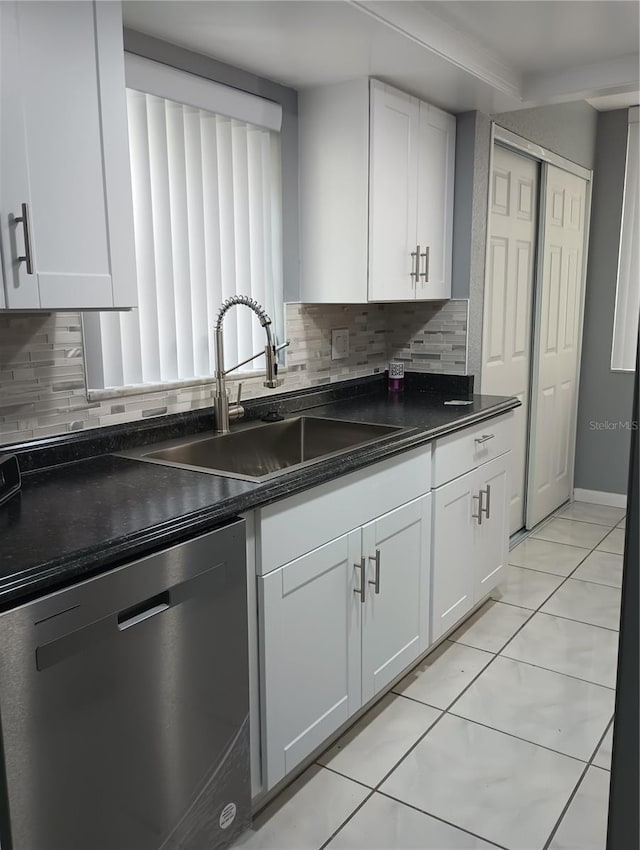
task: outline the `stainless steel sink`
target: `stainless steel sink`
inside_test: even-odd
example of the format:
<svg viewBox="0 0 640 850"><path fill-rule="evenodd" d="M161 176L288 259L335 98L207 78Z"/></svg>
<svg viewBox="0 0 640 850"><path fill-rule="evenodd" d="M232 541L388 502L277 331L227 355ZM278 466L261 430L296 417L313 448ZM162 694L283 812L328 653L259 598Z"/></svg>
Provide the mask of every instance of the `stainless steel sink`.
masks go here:
<svg viewBox="0 0 640 850"><path fill-rule="evenodd" d="M229 433L211 437L196 437L178 444L150 451L139 450L133 455L139 459L203 471L252 481L261 481L326 458L338 455L353 448L382 439L403 430L401 427L301 416L279 422L264 424Z"/></svg>

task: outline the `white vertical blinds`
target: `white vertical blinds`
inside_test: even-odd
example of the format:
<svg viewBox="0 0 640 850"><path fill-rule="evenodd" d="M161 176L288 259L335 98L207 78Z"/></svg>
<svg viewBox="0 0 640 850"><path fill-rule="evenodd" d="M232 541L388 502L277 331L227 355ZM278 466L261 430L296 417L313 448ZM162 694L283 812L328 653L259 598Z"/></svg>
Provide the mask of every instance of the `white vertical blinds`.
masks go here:
<svg viewBox="0 0 640 850"><path fill-rule="evenodd" d="M283 314L281 170L279 133L141 91L127 89L139 308L128 313L102 313L85 316L85 337L94 337L87 345L88 375L91 389L189 380L214 374L213 324L219 305L232 294L247 294L262 303L273 320L276 337L281 338ZM225 362L230 367L264 347L264 333L251 311L234 308L225 319ZM254 361L253 369L264 368L264 357Z"/></svg>
<svg viewBox="0 0 640 850"><path fill-rule="evenodd" d="M611 365L612 370L634 371L636 364L636 353L640 307L640 264L639 260L640 224L640 142L639 108L635 107L629 110L629 120L623 206L613 335Z"/></svg>

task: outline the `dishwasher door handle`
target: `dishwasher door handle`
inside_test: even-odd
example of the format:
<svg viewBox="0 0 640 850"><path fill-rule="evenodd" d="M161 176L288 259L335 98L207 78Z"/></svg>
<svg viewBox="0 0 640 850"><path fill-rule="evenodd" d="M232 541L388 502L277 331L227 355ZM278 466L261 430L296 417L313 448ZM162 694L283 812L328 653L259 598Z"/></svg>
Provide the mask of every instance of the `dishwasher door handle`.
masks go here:
<svg viewBox="0 0 640 850"><path fill-rule="evenodd" d="M140 623L169 609L170 606L169 593L165 592L133 607L125 610L118 614L117 621L117 627L119 631L123 631L132 627Z"/></svg>

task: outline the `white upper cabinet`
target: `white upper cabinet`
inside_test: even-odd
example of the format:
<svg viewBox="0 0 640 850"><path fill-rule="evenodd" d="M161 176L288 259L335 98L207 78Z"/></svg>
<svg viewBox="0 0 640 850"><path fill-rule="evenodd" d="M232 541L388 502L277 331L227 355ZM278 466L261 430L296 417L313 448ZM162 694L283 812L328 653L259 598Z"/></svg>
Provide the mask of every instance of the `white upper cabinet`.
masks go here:
<svg viewBox="0 0 640 850"><path fill-rule="evenodd" d="M451 297L451 281L456 120L453 116L426 103L420 103L419 129L420 133L418 175L417 239L420 249L419 277L417 287L417 298L446 299Z"/></svg>
<svg viewBox="0 0 640 850"><path fill-rule="evenodd" d="M354 303L443 299L450 298L455 146L455 117L378 81L359 80L302 91L299 96L299 133L301 268L300 301L314 303Z"/></svg>
<svg viewBox="0 0 640 850"><path fill-rule="evenodd" d="M0 232L4 285L4 307L12 309L94 309L127 308L136 305L136 279L132 204L128 145L121 8L118 2L5 2L0 5Z"/></svg>
<svg viewBox="0 0 640 850"><path fill-rule="evenodd" d="M413 300L417 297L418 264L419 259L417 250L418 176L420 128L420 101L373 80L371 86L369 187L370 197L369 224L369 278L368 295L370 301Z"/></svg>

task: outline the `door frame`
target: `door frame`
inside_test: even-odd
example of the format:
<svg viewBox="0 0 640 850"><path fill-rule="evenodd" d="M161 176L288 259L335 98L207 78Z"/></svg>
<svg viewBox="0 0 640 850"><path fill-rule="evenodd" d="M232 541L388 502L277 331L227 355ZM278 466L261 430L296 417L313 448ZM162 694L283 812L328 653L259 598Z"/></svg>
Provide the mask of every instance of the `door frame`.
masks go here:
<svg viewBox="0 0 640 850"><path fill-rule="evenodd" d="M570 413L574 438L570 461L571 465L570 478L572 486L569 498L573 498L575 467L575 452L579 395L579 378L581 367L588 253L590 233L593 172L491 121L490 138L487 205L483 309L489 271L490 223L492 200L492 177L496 143L509 150L537 161L540 165L532 313L531 320L531 367L529 387L529 413L527 428L529 437L537 409L537 387L539 379L538 363L540 350L541 295L543 279L544 211L548 166L552 165L586 180L585 207L585 223L578 335L579 342L577 363L578 385L574 407ZM524 499L524 529L531 529L527 522L532 458L527 445L526 476ZM480 343L483 350L485 330L483 321L482 334ZM480 374L482 382L482 362L480 362Z"/></svg>

